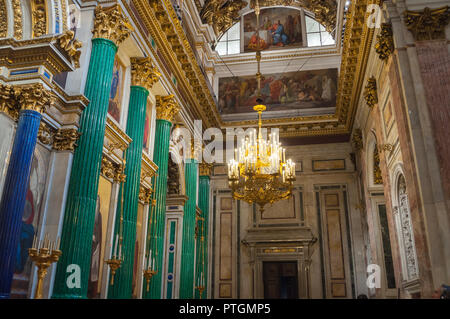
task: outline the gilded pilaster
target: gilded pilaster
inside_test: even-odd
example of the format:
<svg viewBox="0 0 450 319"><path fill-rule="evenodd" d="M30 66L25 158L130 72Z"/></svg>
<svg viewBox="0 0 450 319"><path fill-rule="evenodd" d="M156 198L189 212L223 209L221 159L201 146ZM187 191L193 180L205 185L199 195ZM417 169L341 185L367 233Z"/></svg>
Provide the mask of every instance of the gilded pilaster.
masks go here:
<svg viewBox="0 0 450 319"><path fill-rule="evenodd" d="M48 33L48 15L46 3L46 0L31 0L32 20L32 38L40 37Z"/></svg>
<svg viewBox="0 0 450 319"><path fill-rule="evenodd" d="M23 30L22 13L22 9L21 5L20 0L12 0L12 3L14 15L14 36L17 40L21 40L23 35Z"/></svg>
<svg viewBox="0 0 450 319"><path fill-rule="evenodd" d="M0 38L2 38L7 37L8 25L8 21L7 10L5 0L0 0Z"/></svg>

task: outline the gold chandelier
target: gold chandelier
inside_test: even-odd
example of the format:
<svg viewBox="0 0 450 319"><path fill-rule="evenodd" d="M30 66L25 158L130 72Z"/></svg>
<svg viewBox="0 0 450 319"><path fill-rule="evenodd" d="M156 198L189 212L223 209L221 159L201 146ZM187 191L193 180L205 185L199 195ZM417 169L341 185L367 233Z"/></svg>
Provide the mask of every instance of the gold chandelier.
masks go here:
<svg viewBox="0 0 450 319"><path fill-rule="evenodd" d="M256 57L258 69L256 75L258 86L258 95L257 104L253 108L258 114L258 131L256 135L256 130L251 131L249 136L241 139L240 147L235 150L235 158L228 163L228 173L229 185L232 190L232 196L236 199L245 201L251 204L255 203L259 205L262 213L266 204L272 204L277 201L287 199L291 196L293 181L295 181L295 164L291 159L285 160L285 150L279 141L279 136L277 132L270 132L268 141L262 137L262 112L266 110L266 106L261 104L260 85L261 80L260 65L261 53L259 37L259 6L257 2L255 9L257 21L257 42Z"/></svg>

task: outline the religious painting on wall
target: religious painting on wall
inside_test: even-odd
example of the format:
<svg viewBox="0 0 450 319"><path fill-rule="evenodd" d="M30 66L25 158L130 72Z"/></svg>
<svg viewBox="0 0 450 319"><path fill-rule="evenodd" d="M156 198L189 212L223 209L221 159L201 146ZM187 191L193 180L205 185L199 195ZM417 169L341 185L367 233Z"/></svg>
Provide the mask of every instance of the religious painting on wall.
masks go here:
<svg viewBox="0 0 450 319"><path fill-rule="evenodd" d="M152 102L148 101L145 113L144 131L143 144L143 148L146 153L150 152L149 151L150 139L150 135L151 115L151 103Z"/></svg>
<svg viewBox="0 0 450 319"><path fill-rule="evenodd" d="M37 232L42 219L41 207L43 203L46 184L48 167L50 166L50 152L40 145L37 145L34 154L32 162L28 188L26 196L25 207L23 212L22 219L19 243L17 249L15 268L11 290L11 298L27 298L33 268L32 263L28 255L28 249L32 247L34 236L38 236Z"/></svg>
<svg viewBox="0 0 450 319"><path fill-rule="evenodd" d="M303 46L301 10L286 8L276 7L278 8L269 8L260 10L259 43L259 47L263 50L286 49L295 48ZM256 16L254 12L244 15L244 52L254 51L257 47L257 33Z"/></svg>
<svg viewBox="0 0 450 319"><path fill-rule="evenodd" d="M109 102L108 109L108 113L120 124L121 109L121 105L124 85L125 67L118 57L116 56L114 63L112 83L111 86Z"/></svg>
<svg viewBox="0 0 450 319"><path fill-rule="evenodd" d="M261 82L261 94L263 99L263 103L268 107L267 111L279 111L288 110L335 107L336 103L337 79L337 68L273 74L263 74ZM256 105L257 93L257 85L256 76L248 76L224 78L219 78L219 112L222 114L232 114L253 112L253 106Z"/></svg>
<svg viewBox="0 0 450 319"><path fill-rule="evenodd" d="M100 298L104 260L111 258L107 254L105 257L106 238L110 205L110 202L112 190L112 183L102 176L99 177L99 186L95 216L93 237L92 240L91 261L91 265L88 286L88 298L93 299Z"/></svg>

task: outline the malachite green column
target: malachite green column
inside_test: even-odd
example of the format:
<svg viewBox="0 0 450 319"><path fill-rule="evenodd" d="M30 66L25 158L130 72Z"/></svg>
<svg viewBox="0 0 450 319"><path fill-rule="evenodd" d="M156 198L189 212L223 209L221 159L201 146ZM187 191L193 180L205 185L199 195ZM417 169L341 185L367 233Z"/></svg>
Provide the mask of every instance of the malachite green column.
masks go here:
<svg viewBox="0 0 450 319"><path fill-rule="evenodd" d="M132 286L135 246L138 202L140 181L141 163L142 154L146 103L149 92L145 88L138 86L131 86L126 133L133 139L126 152L126 164L125 169L126 181L122 185L119 192L119 201L117 206L114 236L118 233L121 238L123 262L116 272L114 280L114 285L109 285L108 298L130 299L132 295Z"/></svg>
<svg viewBox="0 0 450 319"><path fill-rule="evenodd" d="M121 16L120 9L117 5L105 9L97 8L94 26L94 36L85 90L85 96L91 101L80 117L80 137L74 155L66 203L61 240L61 247L62 255L58 263L53 294L52 298L86 298L91 264L91 250L100 172L106 121L115 55L117 50L117 45L126 38L130 30L125 28L126 22ZM111 39L104 39L107 35Z"/></svg>
<svg viewBox="0 0 450 319"><path fill-rule="evenodd" d="M185 173L186 195L188 199L185 204L183 217L182 244L180 275L180 284L179 299L192 299L195 285L194 279L195 267L195 242L196 214L197 187L198 163L195 159L185 159Z"/></svg>
<svg viewBox="0 0 450 319"><path fill-rule="evenodd" d="M153 198L156 202L155 207L149 209L154 211L149 213L149 223L147 233L148 240L145 255L148 256L150 249L152 252L152 259L155 258L155 264L152 269L157 271L150 281L149 291L146 290L147 285L144 279L143 284L143 298L161 299L162 275L163 271L162 267L164 254L163 250L164 246L164 232L166 205L168 163L169 155L170 133L172 124L171 122L179 109L177 104L174 99L173 95L163 97L161 96L156 96L156 113L157 113L153 161L158 167L158 171L153 183L154 187L154 191Z"/></svg>
<svg viewBox="0 0 450 319"><path fill-rule="evenodd" d="M198 223L199 235L196 242L196 272L195 285L204 287L201 297L198 289L195 290L195 299L204 299L207 297L208 275L208 236L209 214L210 173L211 165L206 163L200 163L199 192L198 205L202 212L201 220Z"/></svg>

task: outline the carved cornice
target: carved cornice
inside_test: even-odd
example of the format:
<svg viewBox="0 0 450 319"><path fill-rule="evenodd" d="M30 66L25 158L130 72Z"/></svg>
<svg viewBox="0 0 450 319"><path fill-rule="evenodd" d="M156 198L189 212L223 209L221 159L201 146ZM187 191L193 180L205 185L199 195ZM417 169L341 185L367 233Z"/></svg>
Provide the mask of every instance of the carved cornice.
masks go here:
<svg viewBox="0 0 450 319"><path fill-rule="evenodd" d="M381 26L380 33L377 37L377 42L375 45L375 50L377 54L378 54L380 59L384 61L387 60L390 55L394 50L394 46L392 28L391 24L387 23L383 23Z"/></svg>
<svg viewBox="0 0 450 319"><path fill-rule="evenodd" d="M353 141L354 148L356 151L360 151L363 147L363 143L362 132L360 128L356 128L354 131L352 138L352 143Z"/></svg>
<svg viewBox="0 0 450 319"><path fill-rule="evenodd" d="M445 39L445 28L448 23L450 19L450 14L449 5L444 7L435 9L431 9L427 7L422 11L412 11L406 10L403 15L404 17L404 22L407 28L412 34L415 40L418 41L440 39Z"/></svg>
<svg viewBox="0 0 450 319"><path fill-rule="evenodd" d="M217 37L219 37L229 28L235 23L239 21L240 19L239 11L248 5L246 1L240 0L232 0L228 1L218 0L206 0L204 6L200 12L200 16L203 22L209 24L213 29Z"/></svg>
<svg viewBox="0 0 450 319"><path fill-rule="evenodd" d="M372 109L378 102L377 87L376 80L372 75L372 77L368 79L367 84L365 87L364 92L364 97L368 106Z"/></svg>
<svg viewBox="0 0 450 319"><path fill-rule="evenodd" d="M202 161L199 165L199 175L202 176L211 176L213 165L214 164L203 162Z"/></svg>
<svg viewBox="0 0 450 319"><path fill-rule="evenodd" d="M80 68L79 60L81 55L81 51L79 50L82 46L82 42L81 42L74 38L74 33L72 30L68 30L60 36L57 40L57 45L66 52L67 55L71 58L72 62L76 68Z"/></svg>
<svg viewBox="0 0 450 319"><path fill-rule="evenodd" d="M0 38L5 37L7 37L8 25L8 21L7 10L5 0L0 0Z"/></svg>
<svg viewBox="0 0 450 319"><path fill-rule="evenodd" d="M100 6L100 5L96 7L95 12L94 29L92 30L93 38L101 38L110 40L114 42L118 46L127 38L134 29L133 28L126 17L123 14L119 4L114 5L109 7L104 8Z"/></svg>
<svg viewBox="0 0 450 319"><path fill-rule="evenodd" d="M19 104L21 109L26 110L31 110L39 112L44 113L46 108L50 106L54 101L55 98L52 92L44 87L41 83L36 83L29 85L20 85L14 86L14 94Z"/></svg>
<svg viewBox="0 0 450 319"><path fill-rule="evenodd" d="M175 100L174 95L163 96L157 95L156 98L156 113L157 119L159 119L166 120L172 122L175 116L179 111L180 108L178 104Z"/></svg>
<svg viewBox="0 0 450 319"><path fill-rule="evenodd" d="M48 21L47 16L48 16L46 4L46 0L31 0L32 19L31 23L32 23L32 38L40 37L48 33Z"/></svg>
<svg viewBox="0 0 450 319"><path fill-rule="evenodd" d="M161 73L153 65L150 57L142 58L137 58L133 57L131 60L131 64L132 86L140 86L150 90L155 83L160 79Z"/></svg>
<svg viewBox="0 0 450 319"><path fill-rule="evenodd" d="M12 0L12 4L14 16L14 37L19 40L22 39L23 32L22 25L22 10L20 0Z"/></svg>
<svg viewBox="0 0 450 319"><path fill-rule="evenodd" d="M58 129L54 137L53 143L53 147L55 150L62 151L74 151L77 145L76 143L81 134L82 133L79 133L77 129L71 128L67 128L69 129Z"/></svg>

